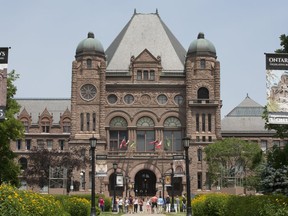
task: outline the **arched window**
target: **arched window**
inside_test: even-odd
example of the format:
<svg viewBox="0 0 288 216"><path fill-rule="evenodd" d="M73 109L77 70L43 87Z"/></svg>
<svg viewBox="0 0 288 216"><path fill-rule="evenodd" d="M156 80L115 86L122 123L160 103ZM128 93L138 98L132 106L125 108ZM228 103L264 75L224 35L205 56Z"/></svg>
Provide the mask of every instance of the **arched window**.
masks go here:
<svg viewBox="0 0 288 216"><path fill-rule="evenodd" d="M155 149L155 141L159 138L155 138L155 134L154 127L155 125L153 120L149 117L141 117L137 122L137 134L136 147L137 151L154 151Z"/></svg>
<svg viewBox="0 0 288 216"><path fill-rule="evenodd" d="M163 130L164 138L163 142L164 144L164 150L169 151L179 151L183 150L181 143L182 141L182 127L181 123L179 119L175 117L168 117L164 122L164 132Z"/></svg>
<svg viewBox="0 0 288 216"><path fill-rule="evenodd" d="M27 169L28 162L26 158L22 157L19 159L19 161L20 169L23 170Z"/></svg>
<svg viewBox="0 0 288 216"><path fill-rule="evenodd" d="M91 59L87 59L86 61L87 65L87 68L90 69L92 68L92 60Z"/></svg>
<svg viewBox="0 0 288 216"><path fill-rule="evenodd" d="M110 125L110 132L109 130L110 136L110 150L127 150L128 146L128 129L127 131L128 124L126 120L122 117L114 117L110 122L109 127Z"/></svg>
<svg viewBox="0 0 288 216"><path fill-rule="evenodd" d="M209 99L209 92L207 88L203 87L202 87L198 89L197 94L197 99Z"/></svg>

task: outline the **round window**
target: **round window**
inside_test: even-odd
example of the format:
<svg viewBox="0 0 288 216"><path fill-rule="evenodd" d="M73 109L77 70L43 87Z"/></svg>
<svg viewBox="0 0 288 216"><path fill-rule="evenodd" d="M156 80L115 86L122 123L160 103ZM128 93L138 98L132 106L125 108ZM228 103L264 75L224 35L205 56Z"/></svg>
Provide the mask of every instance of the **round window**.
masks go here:
<svg viewBox="0 0 288 216"><path fill-rule="evenodd" d="M96 95L96 87L94 85L90 84L86 84L82 86L80 90L80 94L82 98L89 101L90 100L94 99Z"/></svg>

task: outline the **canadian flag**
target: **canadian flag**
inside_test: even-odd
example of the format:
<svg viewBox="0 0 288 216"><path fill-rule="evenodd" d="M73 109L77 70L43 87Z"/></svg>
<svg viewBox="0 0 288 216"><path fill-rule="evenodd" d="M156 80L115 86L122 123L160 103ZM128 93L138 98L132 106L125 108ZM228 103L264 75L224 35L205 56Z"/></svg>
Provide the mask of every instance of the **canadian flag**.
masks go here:
<svg viewBox="0 0 288 216"><path fill-rule="evenodd" d="M156 145L160 142L157 140L149 142L149 144L152 144Z"/></svg>
<svg viewBox="0 0 288 216"><path fill-rule="evenodd" d="M120 148L126 147L129 142L129 139L126 143L126 141L125 137L124 137L120 144Z"/></svg>
<svg viewBox="0 0 288 216"><path fill-rule="evenodd" d="M155 148L160 149L162 145L162 140L156 144L155 147Z"/></svg>

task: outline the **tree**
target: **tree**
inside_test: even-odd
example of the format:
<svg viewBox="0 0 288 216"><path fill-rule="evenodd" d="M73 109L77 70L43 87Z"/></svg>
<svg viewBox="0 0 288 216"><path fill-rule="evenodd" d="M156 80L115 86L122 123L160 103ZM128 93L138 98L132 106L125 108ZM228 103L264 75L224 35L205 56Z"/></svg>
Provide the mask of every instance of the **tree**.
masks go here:
<svg viewBox="0 0 288 216"><path fill-rule="evenodd" d="M246 186L251 186L256 187L253 185L248 185L248 182L252 182L248 179L255 177L256 173L255 174L256 169L261 162L263 157L261 149L257 143L248 142L240 139L232 138L226 138L208 146L205 149L205 153L206 155L205 160L207 161L208 167L209 175L213 183L217 183L222 182L222 186L228 186L228 180L235 179L241 179L245 181Z"/></svg>
<svg viewBox="0 0 288 216"><path fill-rule="evenodd" d="M285 34L281 34L283 35L279 35L281 36L279 37L281 42L280 41L280 45L283 47L274 51L277 53L288 53L288 35L286 36Z"/></svg>
<svg viewBox="0 0 288 216"><path fill-rule="evenodd" d="M21 122L15 118L15 114L19 112L20 107L16 100L13 98L16 93L17 89L15 85L13 84L15 80L19 77L14 70L7 74L7 95L6 116L6 120L0 123L0 184L3 182L10 183L16 186L19 186L19 181L18 176L20 172L19 166L14 160L17 156L10 150L10 141L16 141L17 139L21 139L24 135L24 130L23 126Z"/></svg>
<svg viewBox="0 0 288 216"><path fill-rule="evenodd" d="M275 145L267 154L267 163L263 166L261 176L261 183L260 181L261 190L265 193L279 193L283 194L288 195L288 145L285 145L284 148L280 148L280 147Z"/></svg>
<svg viewBox="0 0 288 216"><path fill-rule="evenodd" d="M27 169L23 173L23 175L26 180L28 185L32 186L35 185L41 188L49 184L49 172L51 168L58 169L63 168L67 169L67 178L71 180L73 170L83 168L85 167L85 162L86 158L81 157L77 150L71 151L64 151L66 152L56 150L40 149L34 148L31 152L29 156L29 161Z"/></svg>

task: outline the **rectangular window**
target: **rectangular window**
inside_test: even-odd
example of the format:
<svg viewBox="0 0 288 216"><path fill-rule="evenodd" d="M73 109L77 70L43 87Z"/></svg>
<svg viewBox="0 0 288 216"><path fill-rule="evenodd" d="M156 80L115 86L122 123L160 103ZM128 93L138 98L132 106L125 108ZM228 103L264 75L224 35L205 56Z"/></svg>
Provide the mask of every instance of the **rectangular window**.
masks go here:
<svg viewBox="0 0 288 216"><path fill-rule="evenodd" d="M65 141L63 140L59 140L59 149L63 151L65 146Z"/></svg>
<svg viewBox="0 0 288 216"><path fill-rule="evenodd" d="M80 130L83 131L84 129L84 115L82 112L80 115Z"/></svg>
<svg viewBox="0 0 288 216"><path fill-rule="evenodd" d="M202 172L198 172L197 175L197 189L200 189L201 191L202 187Z"/></svg>
<svg viewBox="0 0 288 216"><path fill-rule="evenodd" d="M50 127L49 122L42 122L42 132L45 133L49 133L50 129Z"/></svg>
<svg viewBox="0 0 288 216"><path fill-rule="evenodd" d="M205 125L205 114L202 114L202 131L204 132L206 130Z"/></svg>
<svg viewBox="0 0 288 216"><path fill-rule="evenodd" d="M86 113L86 123L87 131L90 131L90 113Z"/></svg>
<svg viewBox="0 0 288 216"><path fill-rule="evenodd" d="M48 150L52 150L53 145L53 141L51 140L47 140L47 148Z"/></svg>
<svg viewBox="0 0 288 216"><path fill-rule="evenodd" d="M137 131L137 141L136 139L137 146L136 144L137 151L154 151L155 147L156 146L150 143L154 141L155 141L155 132L154 130L148 131L145 130L141 131Z"/></svg>
<svg viewBox="0 0 288 216"><path fill-rule="evenodd" d="M63 133L70 133L71 131L71 126L70 122L63 122Z"/></svg>
<svg viewBox="0 0 288 216"><path fill-rule="evenodd" d="M210 177L209 172L206 172L206 185L205 183L206 187L206 190L211 190L212 185L211 187L211 181Z"/></svg>
<svg viewBox="0 0 288 216"><path fill-rule="evenodd" d="M21 150L22 144L22 140L17 140L16 142L16 146L17 150Z"/></svg>
<svg viewBox="0 0 288 216"><path fill-rule="evenodd" d="M196 136L196 142L200 142L200 136Z"/></svg>
<svg viewBox="0 0 288 216"><path fill-rule="evenodd" d="M208 141L211 142L212 142L212 136L208 136Z"/></svg>
<svg viewBox="0 0 288 216"><path fill-rule="evenodd" d="M205 69L206 67L206 63L205 59L201 59L200 62L200 67L201 69Z"/></svg>
<svg viewBox="0 0 288 216"><path fill-rule="evenodd" d="M196 131L199 132L200 127L199 118L199 114L196 114Z"/></svg>
<svg viewBox="0 0 288 216"><path fill-rule="evenodd" d="M93 120L92 119L93 123L92 130L95 131L96 131L96 113L93 113L93 118L92 116Z"/></svg>
<svg viewBox="0 0 288 216"><path fill-rule="evenodd" d="M142 72L143 71L139 70L137 72L137 80L142 80Z"/></svg>
<svg viewBox="0 0 288 216"><path fill-rule="evenodd" d="M143 75L143 80L148 80L148 71L146 70L144 70Z"/></svg>
<svg viewBox="0 0 288 216"><path fill-rule="evenodd" d="M210 114L208 114L208 131L211 132L212 130L212 115Z"/></svg>
<svg viewBox="0 0 288 216"><path fill-rule="evenodd" d="M40 139L38 140L37 141L37 146L38 150L43 150L44 148L44 140Z"/></svg>
<svg viewBox="0 0 288 216"><path fill-rule="evenodd" d="M31 148L31 140L30 139L26 139L25 141L26 145L26 150L30 150Z"/></svg>
<svg viewBox="0 0 288 216"><path fill-rule="evenodd" d="M29 125L28 121L24 121L22 122L25 130L25 133L29 133Z"/></svg>
<svg viewBox="0 0 288 216"><path fill-rule="evenodd" d="M280 146L280 140L273 140L273 146L281 147Z"/></svg>
<svg viewBox="0 0 288 216"><path fill-rule="evenodd" d="M202 142L206 142L206 137L204 136L202 136Z"/></svg>
<svg viewBox="0 0 288 216"><path fill-rule="evenodd" d="M150 74L149 80L155 80L155 72L156 71L152 70L151 69Z"/></svg>

